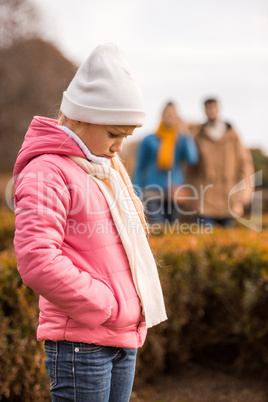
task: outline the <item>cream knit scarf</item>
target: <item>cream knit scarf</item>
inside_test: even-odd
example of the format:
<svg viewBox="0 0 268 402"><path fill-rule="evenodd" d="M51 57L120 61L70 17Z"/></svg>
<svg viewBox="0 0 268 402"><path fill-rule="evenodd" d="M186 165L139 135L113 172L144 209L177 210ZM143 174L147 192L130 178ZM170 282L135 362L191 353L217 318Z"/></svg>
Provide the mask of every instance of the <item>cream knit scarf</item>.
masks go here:
<svg viewBox="0 0 268 402"><path fill-rule="evenodd" d="M156 264L139 217L131 198L130 197L127 188L118 172L106 163L94 163L80 157L69 156L70 158L86 172L90 175L100 188L109 206L115 225L117 229L126 253L130 266L134 283L142 306L142 311L145 316L146 326L148 328L158 324L167 319L162 291L158 275Z"/></svg>

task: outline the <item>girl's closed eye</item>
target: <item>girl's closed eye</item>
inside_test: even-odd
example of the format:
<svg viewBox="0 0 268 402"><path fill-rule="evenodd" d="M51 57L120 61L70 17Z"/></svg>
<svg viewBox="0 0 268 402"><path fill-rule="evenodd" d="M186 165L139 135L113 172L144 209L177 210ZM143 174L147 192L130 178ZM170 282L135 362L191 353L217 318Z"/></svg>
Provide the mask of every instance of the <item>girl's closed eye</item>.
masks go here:
<svg viewBox="0 0 268 402"><path fill-rule="evenodd" d="M109 133L109 137L112 138L118 138L119 136L119 135L111 133L110 131Z"/></svg>
<svg viewBox="0 0 268 402"><path fill-rule="evenodd" d="M119 134L114 134L110 132L109 133L109 137L112 138L118 138L123 137ZM128 137L128 135L124 136L124 139L127 139Z"/></svg>

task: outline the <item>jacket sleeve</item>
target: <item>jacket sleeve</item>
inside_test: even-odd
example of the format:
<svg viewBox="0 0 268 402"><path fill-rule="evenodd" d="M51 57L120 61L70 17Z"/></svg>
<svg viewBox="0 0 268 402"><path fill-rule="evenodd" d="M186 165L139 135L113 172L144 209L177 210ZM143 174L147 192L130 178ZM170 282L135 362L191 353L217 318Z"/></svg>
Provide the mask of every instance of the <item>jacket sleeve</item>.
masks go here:
<svg viewBox="0 0 268 402"><path fill-rule="evenodd" d="M184 133L183 138L184 139L183 146L184 144L183 148L182 159L186 162L191 165L193 165L197 164L199 157L198 149L195 142L193 138L190 134L186 135Z"/></svg>
<svg viewBox="0 0 268 402"><path fill-rule="evenodd" d="M82 272L75 267L70 259L63 255L61 248L64 237L67 216L71 206L70 192L61 171L51 163L43 163L42 170L37 170L38 166L35 161L34 171L27 168L20 174L15 186L15 200L16 227L14 243L18 262L18 270L24 283L49 301L74 320L91 329L95 328L108 319L111 315L113 306L116 307L117 303L111 290L105 283L94 279L86 272ZM33 168L33 162L29 163Z"/></svg>
<svg viewBox="0 0 268 402"><path fill-rule="evenodd" d="M241 200L245 205L250 204L251 200L251 195L254 190L255 183L251 178L255 171L253 159L251 151L242 144L240 140L237 135L237 165L238 167L237 172L237 176L236 178L237 182L245 181L245 189L241 192L239 194Z"/></svg>
<svg viewBox="0 0 268 402"><path fill-rule="evenodd" d="M137 188L138 186L137 192L139 193L146 185L146 175L149 163L151 163L150 157L151 155L150 148L149 139L147 136L141 143L139 146L137 156L137 162L133 177L133 183Z"/></svg>

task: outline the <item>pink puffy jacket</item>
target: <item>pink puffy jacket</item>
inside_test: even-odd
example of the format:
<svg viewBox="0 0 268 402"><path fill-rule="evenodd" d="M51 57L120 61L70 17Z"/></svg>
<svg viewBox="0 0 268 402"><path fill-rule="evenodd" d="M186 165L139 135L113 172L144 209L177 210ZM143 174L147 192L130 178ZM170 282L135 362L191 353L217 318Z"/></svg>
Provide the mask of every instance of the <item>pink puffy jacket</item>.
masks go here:
<svg viewBox="0 0 268 402"><path fill-rule="evenodd" d="M135 288L126 254L115 226L105 198L95 182L66 155L85 157L79 147L58 127L56 121L35 116L30 126L14 167L16 228L14 243L18 261L18 269L24 283L40 295L39 307L40 313L37 340L63 340L131 348L141 347L145 341L146 331L144 318L141 314L140 303Z"/></svg>

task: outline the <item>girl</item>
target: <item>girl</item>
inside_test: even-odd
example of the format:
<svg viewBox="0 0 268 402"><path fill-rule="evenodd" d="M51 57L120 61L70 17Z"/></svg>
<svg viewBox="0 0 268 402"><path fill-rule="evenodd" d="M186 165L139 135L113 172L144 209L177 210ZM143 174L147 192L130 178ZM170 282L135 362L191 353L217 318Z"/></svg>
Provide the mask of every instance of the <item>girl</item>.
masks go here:
<svg viewBox="0 0 268 402"><path fill-rule="evenodd" d="M14 243L18 260L18 269L25 284L40 294L40 313L37 339L45 342L46 359L45 363L50 376L52 401L129 401L133 382L137 349L143 345L147 329L167 319L156 266L145 235L146 225L141 204L134 192L129 178L117 154L121 151L123 140L134 132L135 127L143 124L145 113L140 89L121 51L111 43L97 47L79 69L63 96L60 121L39 117L34 118L27 132L14 168L16 228Z"/></svg>

